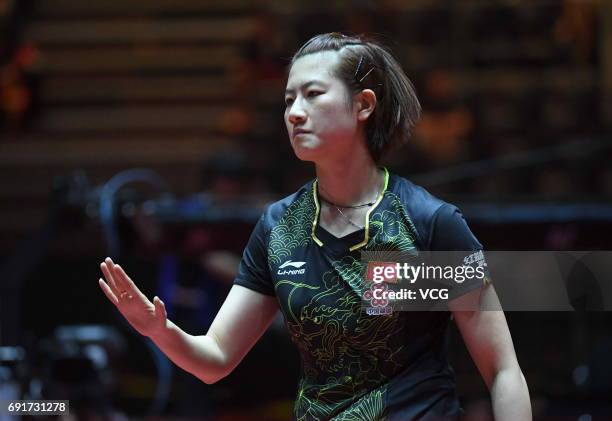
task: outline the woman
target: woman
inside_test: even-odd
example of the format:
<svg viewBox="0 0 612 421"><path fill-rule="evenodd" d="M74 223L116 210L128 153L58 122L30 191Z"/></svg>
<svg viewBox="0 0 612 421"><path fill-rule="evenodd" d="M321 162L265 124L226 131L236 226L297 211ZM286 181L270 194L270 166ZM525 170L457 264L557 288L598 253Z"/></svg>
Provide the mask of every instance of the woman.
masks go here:
<svg viewBox="0 0 612 421"><path fill-rule="evenodd" d="M376 165L384 153L405 140L420 114L420 106L411 84L392 55L378 44L367 39L332 33L313 37L293 56L287 81L285 120L291 144L298 159L314 162L317 178L293 194L269 206L258 222L245 249L235 283L206 335L190 336L166 318L164 303L156 296L151 304L120 267L107 258L101 266L107 282L99 281L103 291L138 332L151 338L176 364L209 384L229 375L264 332L279 309L301 356L303 369L293 415L299 420L456 419L461 412L454 388L453 372L446 359L445 336L451 313L491 394L494 414L497 420L531 420L528 388L518 364L505 318L502 311L463 311L461 301L474 299L484 306L498 301L492 286L482 282L466 285L463 296L448 304L451 312L395 312L384 317L363 313L360 300L366 287L360 251L391 250L415 252L427 250L462 250L469 254L482 249L457 209L402 178L390 174Z"/></svg>

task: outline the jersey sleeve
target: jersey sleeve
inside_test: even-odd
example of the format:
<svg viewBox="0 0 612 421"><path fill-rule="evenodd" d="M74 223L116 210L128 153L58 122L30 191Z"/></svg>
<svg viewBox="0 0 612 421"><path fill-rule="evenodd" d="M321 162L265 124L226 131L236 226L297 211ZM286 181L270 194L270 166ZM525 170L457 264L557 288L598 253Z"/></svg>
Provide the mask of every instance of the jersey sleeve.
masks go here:
<svg viewBox="0 0 612 421"><path fill-rule="evenodd" d="M455 298L477 288L485 286L491 282L489 270L485 258L482 245L474 235L468 226L460 210L455 206L445 203L435 213L432 227L430 249L437 256L436 260L445 266L452 266L457 274L452 285L451 295Z"/></svg>
<svg viewBox="0 0 612 421"><path fill-rule="evenodd" d="M265 214L260 218L255 227L244 250L239 266L237 275L234 281L234 285L240 285L260 293L274 297L275 293L269 270L267 254L267 247Z"/></svg>

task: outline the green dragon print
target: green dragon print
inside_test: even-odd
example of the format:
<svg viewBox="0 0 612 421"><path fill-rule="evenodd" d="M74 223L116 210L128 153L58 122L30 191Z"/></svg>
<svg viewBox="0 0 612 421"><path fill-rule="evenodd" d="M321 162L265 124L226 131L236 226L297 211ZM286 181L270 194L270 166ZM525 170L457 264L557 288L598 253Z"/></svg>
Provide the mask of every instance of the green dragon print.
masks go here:
<svg viewBox="0 0 612 421"><path fill-rule="evenodd" d="M326 419L343 420L382 420L386 417L384 401L388 381L403 367L404 347L401 343L394 343L392 338L402 338L403 324L399 312L388 316L369 316L362 312L362 295L371 286L364 278L365 265L357 258L359 253L352 253L333 263L331 269L323 273L320 282L279 279L275 285L277 297L287 297L280 303L289 332L301 355L303 369L294 410L296 418L301 421ZM370 237L366 250L403 251L416 252L414 228L397 197L387 191L384 199L391 200L391 206L370 216ZM269 262L271 266L290 256L296 248L306 246L309 242L315 208L311 195L305 194L288 209L278 225L272 229L269 245Z"/></svg>

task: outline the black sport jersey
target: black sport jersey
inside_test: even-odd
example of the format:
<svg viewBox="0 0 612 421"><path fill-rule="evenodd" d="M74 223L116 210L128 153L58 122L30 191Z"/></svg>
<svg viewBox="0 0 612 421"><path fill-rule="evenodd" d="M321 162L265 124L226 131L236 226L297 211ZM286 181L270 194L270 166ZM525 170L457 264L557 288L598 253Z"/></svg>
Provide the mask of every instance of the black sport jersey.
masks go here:
<svg viewBox="0 0 612 421"><path fill-rule="evenodd" d="M425 250L451 250L474 251L482 249L457 208L438 199L406 179L390 174L385 170L385 191L367 215L365 228L338 239L318 225L319 209L316 180L309 182L295 193L269 206L258 222L245 249L235 283L264 294L276 296L288 330L301 355L302 373L293 414L297 420L427 420L456 419L461 411L455 392L454 375L446 356L446 333L451 314L447 311L404 311L385 316L368 315L362 309L362 294L370 285L364 281L360 251L381 250L414 251ZM482 286L483 281L464 285L463 293Z"/></svg>

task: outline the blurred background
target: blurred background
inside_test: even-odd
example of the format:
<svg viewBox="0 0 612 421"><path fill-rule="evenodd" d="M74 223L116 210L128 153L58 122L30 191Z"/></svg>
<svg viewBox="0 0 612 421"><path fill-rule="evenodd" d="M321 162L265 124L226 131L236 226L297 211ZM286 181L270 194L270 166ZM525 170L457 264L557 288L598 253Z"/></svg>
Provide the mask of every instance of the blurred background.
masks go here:
<svg viewBox="0 0 612 421"><path fill-rule="evenodd" d="M293 52L313 34L332 31L374 34L393 50L416 87L424 112L411 142L387 160L387 167L461 207L474 233L489 250L610 250L612 234L612 0L383 0L379 1L299 0L0 0L0 399L71 399L71 419L290 420L299 372L299 358L278 319L233 375L210 387L177 368L125 323L98 288L99 264L106 255L121 263L149 297L157 294L167 303L171 319L191 334L204 334L232 283L242 249L264 205L291 193L314 175L313 168L293 156L283 124L283 96L287 63ZM535 420L612 420L612 317L607 312L509 312L507 316L521 366L529 383ZM467 420L492 420L488 393L454 326L450 336L450 351Z"/></svg>

